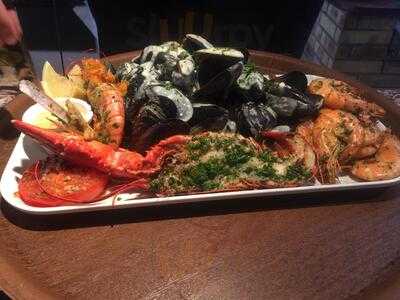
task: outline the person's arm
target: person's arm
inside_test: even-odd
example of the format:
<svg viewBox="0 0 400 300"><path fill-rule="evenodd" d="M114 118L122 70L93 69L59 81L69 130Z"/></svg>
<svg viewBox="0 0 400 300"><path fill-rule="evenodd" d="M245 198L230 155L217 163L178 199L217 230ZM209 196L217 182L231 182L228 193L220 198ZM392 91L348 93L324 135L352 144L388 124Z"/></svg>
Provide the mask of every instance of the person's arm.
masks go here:
<svg viewBox="0 0 400 300"><path fill-rule="evenodd" d="M0 47L3 47L5 45L13 45L17 43L21 38L22 32L19 20L15 10L11 9L7 9L2 0L0 0Z"/></svg>

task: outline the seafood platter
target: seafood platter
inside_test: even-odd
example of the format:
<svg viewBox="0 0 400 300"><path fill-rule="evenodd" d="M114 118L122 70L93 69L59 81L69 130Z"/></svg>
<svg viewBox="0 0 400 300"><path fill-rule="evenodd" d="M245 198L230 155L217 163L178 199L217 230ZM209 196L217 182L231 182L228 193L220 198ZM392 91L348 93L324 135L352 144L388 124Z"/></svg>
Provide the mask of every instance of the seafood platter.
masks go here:
<svg viewBox="0 0 400 300"><path fill-rule="evenodd" d="M279 75L262 74L250 60L248 50L215 47L201 36L189 34L180 42L173 41L145 47L139 56L118 66L113 66L104 59L83 58L71 68L66 76L58 75L48 63L44 64L41 89L28 81L20 81L20 90L37 102L27 110L21 120L13 120L13 126L22 132L1 178L1 192L5 200L20 210L38 214L47 214L156 205L248 197L259 198L268 196L388 186L399 183L400 169L400 140L390 128L382 124L386 112L382 107L360 96L356 89L344 82L294 71Z"/></svg>

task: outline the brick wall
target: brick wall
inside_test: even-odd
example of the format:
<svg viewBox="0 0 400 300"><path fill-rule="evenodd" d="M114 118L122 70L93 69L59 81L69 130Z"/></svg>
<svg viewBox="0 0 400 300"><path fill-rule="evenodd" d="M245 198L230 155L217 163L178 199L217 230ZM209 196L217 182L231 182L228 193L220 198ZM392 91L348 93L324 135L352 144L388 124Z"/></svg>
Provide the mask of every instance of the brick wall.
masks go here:
<svg viewBox="0 0 400 300"><path fill-rule="evenodd" d="M349 74L374 87L400 87L400 23L397 19L396 14L376 14L376 10L351 11L338 7L336 1L326 0L320 12L304 50L302 59L330 67Z"/></svg>
<svg viewBox="0 0 400 300"><path fill-rule="evenodd" d="M333 65L335 58L339 41L346 17L346 12L339 9L327 1L325 0L305 47L302 58L309 61L329 67Z"/></svg>

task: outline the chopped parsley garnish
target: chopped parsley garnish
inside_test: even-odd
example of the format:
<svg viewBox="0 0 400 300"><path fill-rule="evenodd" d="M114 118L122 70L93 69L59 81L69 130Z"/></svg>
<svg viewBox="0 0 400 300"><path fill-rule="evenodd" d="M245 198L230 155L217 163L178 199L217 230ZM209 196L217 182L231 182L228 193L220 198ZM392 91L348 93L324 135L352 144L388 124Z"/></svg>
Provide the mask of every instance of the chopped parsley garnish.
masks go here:
<svg viewBox="0 0 400 300"><path fill-rule="evenodd" d="M190 191L209 191L221 189L246 181L260 181L271 180L279 182L298 180L305 180L311 177L311 173L300 164L296 164L290 165L290 161L284 160L278 157L271 151L267 149L261 151L256 148L246 140L228 136L213 134L215 135L207 135L195 136L186 146L187 153L183 153L169 165L165 166L157 178L152 181L150 185L150 190L154 192L179 193Z"/></svg>
<svg viewBox="0 0 400 300"><path fill-rule="evenodd" d="M311 174L309 170L305 169L302 165L298 164L292 164L294 165L290 165L287 169L285 179L290 180L302 180L307 179L311 177Z"/></svg>
<svg viewBox="0 0 400 300"><path fill-rule="evenodd" d="M270 151L266 150L259 154L259 157L263 162L268 163L274 163L278 161L277 157L273 155L274 154Z"/></svg>
<svg viewBox="0 0 400 300"><path fill-rule="evenodd" d="M253 154L251 151L247 150L244 146L236 144L226 150L225 155L225 159L227 164L233 167L248 162L251 157Z"/></svg>
<svg viewBox="0 0 400 300"><path fill-rule="evenodd" d="M276 178L276 170L274 169L272 164L264 164L261 168L256 171L256 175L264 179L272 179Z"/></svg>

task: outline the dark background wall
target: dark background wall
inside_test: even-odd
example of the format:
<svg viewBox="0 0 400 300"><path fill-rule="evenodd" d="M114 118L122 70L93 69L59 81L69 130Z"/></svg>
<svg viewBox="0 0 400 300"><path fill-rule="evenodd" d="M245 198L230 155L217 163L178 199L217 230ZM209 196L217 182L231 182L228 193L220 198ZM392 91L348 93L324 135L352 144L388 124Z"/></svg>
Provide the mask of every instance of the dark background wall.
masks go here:
<svg viewBox="0 0 400 300"><path fill-rule="evenodd" d="M88 0L97 24L101 49L106 55L141 48L152 43L158 43L162 40L169 39L178 39L188 28L192 32L200 34L205 33L211 41L218 45L239 46L282 53L300 57L305 43L322 4L322 0L311 0L245 1L229 1L225 0L217 1L204 0L194 1L114 1ZM26 46L30 49L52 49L60 47L64 50L73 50L93 47L92 36L72 10L74 5L82 5L86 1L66 0L38 0L36 1L20 1L18 9L24 29Z"/></svg>

